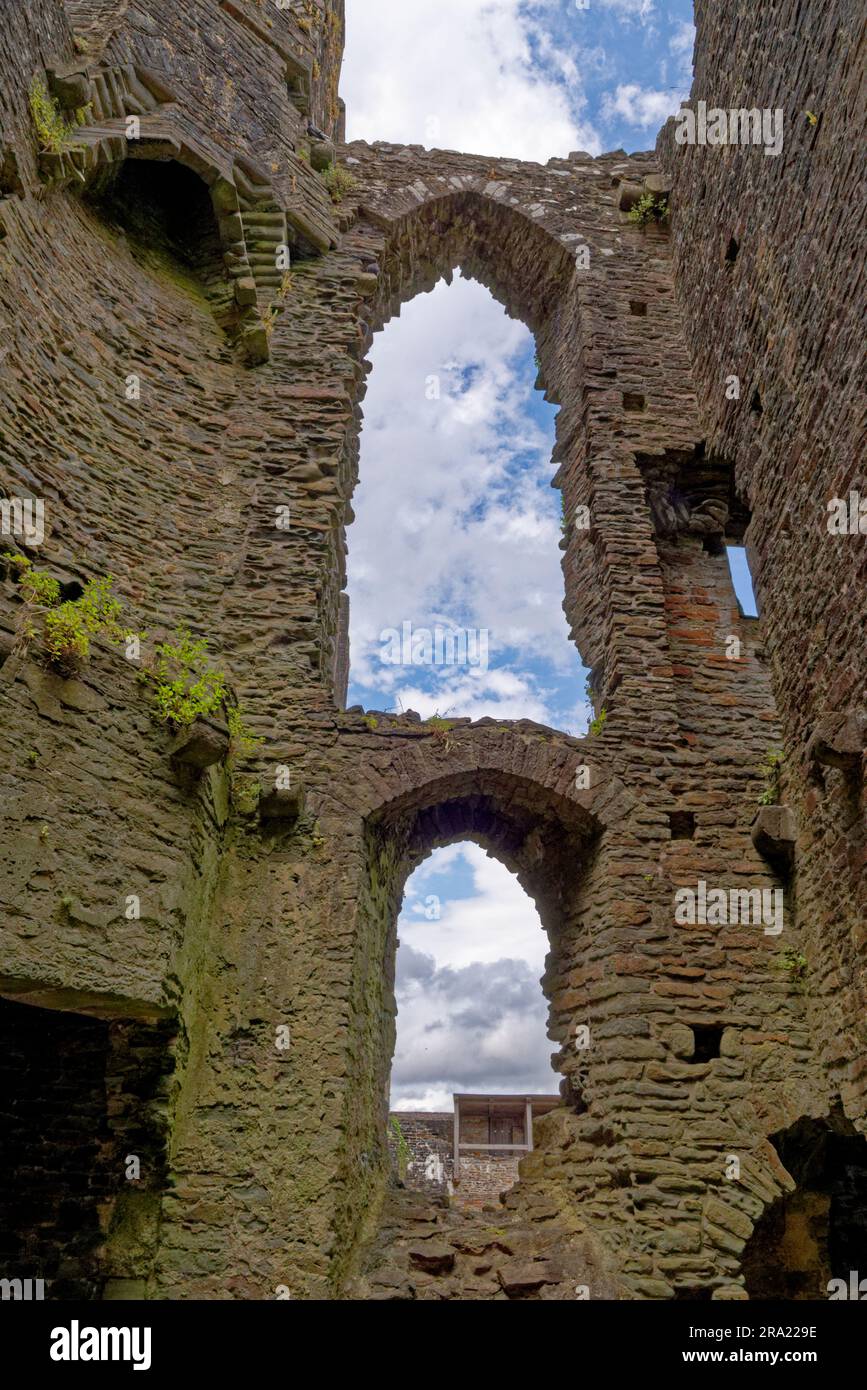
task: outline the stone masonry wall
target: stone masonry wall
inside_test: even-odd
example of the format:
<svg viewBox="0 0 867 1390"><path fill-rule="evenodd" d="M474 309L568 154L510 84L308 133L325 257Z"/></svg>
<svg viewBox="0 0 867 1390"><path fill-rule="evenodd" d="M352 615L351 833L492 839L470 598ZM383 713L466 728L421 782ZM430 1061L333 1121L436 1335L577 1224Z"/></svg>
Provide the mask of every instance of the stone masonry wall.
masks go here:
<svg viewBox="0 0 867 1390"><path fill-rule="evenodd" d="M498 1202L501 1195L518 1181L519 1157L515 1155L462 1151L459 1182L455 1186L453 1167L454 1117L452 1113L414 1112L391 1112L389 1116L388 1146L391 1178L409 1190L452 1197L453 1205L463 1208L477 1208ZM401 1139L397 1135L395 1124L399 1125Z"/></svg>
<svg viewBox="0 0 867 1390"><path fill-rule="evenodd" d="M509 1191L519 1179L519 1160L518 1156L482 1154L468 1151L461 1154L460 1181L455 1202L460 1207L468 1210L481 1209L487 1206L497 1206L503 1194Z"/></svg>
<svg viewBox="0 0 867 1390"><path fill-rule="evenodd" d="M388 1143L392 1178L399 1179L408 1189L446 1194L451 1191L453 1171L453 1115L449 1113L419 1112L391 1112L389 1116Z"/></svg>
<svg viewBox="0 0 867 1390"><path fill-rule="evenodd" d="M784 478L809 464L797 435L777 449L770 422L786 349L784 296L768 344L760 464L723 431L712 397L716 366L702 324L738 326L766 283L745 253L736 322L683 253L725 220L703 211L666 155L575 155L541 165L382 144L337 147L355 185L335 204L320 174L341 124L335 81L342 39L342 7L307 3L273 14L247 0L201 0L194 10L152 0L112 8L27 0L0 30L0 316L0 481L4 495L44 498L49 528L36 562L68 587L108 573L146 652L183 623L206 640L262 745L198 775L172 758L173 742L121 645L99 642L78 675L61 677L23 636L18 537L5 537L0 605L0 717L9 749L0 786L0 993L18 1003L158 1029L167 1132L159 1211L132 1257L105 1247L87 1278L139 1280L152 1298L351 1296L359 1271L403 1239L386 1202L388 1081L394 1042L396 921L406 876L436 846L473 838L513 869L536 902L551 945L544 980L564 1104L542 1120L504 1214L516 1249L535 1247L545 1221L569 1247L568 1278L625 1297L744 1296L741 1253L762 1213L793 1184L768 1137L842 1103L861 1130L857 876L864 868L858 785L837 769L808 786L798 758L815 713L856 703L851 650L824 643L819 684L796 661L805 630L791 596L814 565L826 611L857 632L854 545L839 570L808 528L792 527L785 582L757 564L761 624L739 615L723 550L751 510L750 552L760 556ZM395 311L461 265L534 330L547 398L560 405L552 473L570 519L589 506L590 529L571 523L563 540L564 608L605 718L601 733L580 741L526 721L424 724L415 716L344 710L346 548L370 340ZM786 912L780 937L755 922L676 922L675 891L702 883L721 889L782 889ZM800 817L794 872L750 832L765 786L760 764L782 729L790 755L783 790ZM77 155L40 157L27 103L39 73L69 102L86 95L92 106ZM672 227L635 228L624 211L644 185L675 185ZM198 250L136 228L162 228L177 197L198 232ZM700 11L699 82L719 34L717 6ZM806 989L780 962L783 949L808 956ZM482 1282L480 1296L526 1295L524 1283ZM292 246L291 281L274 267L280 237ZM728 172L706 197L735 198ZM124 133L139 108L140 138Z"/></svg>
<svg viewBox="0 0 867 1390"><path fill-rule="evenodd" d="M865 76L862 7L844 0L781 1L754 9L698 0L695 80L689 104L783 110L784 148L778 157L766 157L761 148L678 146L669 121L657 146L673 185L672 254L709 449L732 464L739 498L752 517L746 538L762 624L762 641L785 734L785 798L795 814L797 841L793 887L811 974L809 1028L833 1089L840 1091L851 1117L866 1115L864 940L867 860L864 767L867 690L867 520L859 534L829 534L828 505L834 498L867 497L864 462L863 317L866 237L856 189L864 183ZM846 719L854 721L855 739L845 761L833 766L814 757L816 730L837 730ZM740 377L740 400L726 399L726 380Z"/></svg>

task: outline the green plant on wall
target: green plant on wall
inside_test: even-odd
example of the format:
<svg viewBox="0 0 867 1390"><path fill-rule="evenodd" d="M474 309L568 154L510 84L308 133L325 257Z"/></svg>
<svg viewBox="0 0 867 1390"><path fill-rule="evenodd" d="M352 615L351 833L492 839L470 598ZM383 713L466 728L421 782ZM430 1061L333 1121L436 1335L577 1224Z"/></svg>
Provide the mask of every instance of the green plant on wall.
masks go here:
<svg viewBox="0 0 867 1390"><path fill-rule="evenodd" d="M260 311L260 317L265 334L269 344L271 339L276 322L280 312L279 305L273 304Z"/></svg>
<svg viewBox="0 0 867 1390"><path fill-rule="evenodd" d="M119 642L129 636L121 625L122 605L113 593L113 577L109 576L88 581L79 599L62 601L60 583L46 572L34 568L30 559L15 554L10 560L18 575L19 589L25 604L25 615L22 632L25 647L32 642L39 642L49 664L61 674L71 678L89 658L91 641L95 638Z"/></svg>
<svg viewBox="0 0 867 1390"><path fill-rule="evenodd" d="M231 774L230 785L230 793L233 807L242 814L253 814L258 808L263 789L260 781L254 777L235 772Z"/></svg>
<svg viewBox="0 0 867 1390"><path fill-rule="evenodd" d="M97 637L119 642L124 640L125 635L119 621L123 608L112 592L113 576L88 581L80 598L62 603L46 612L44 623L44 637L46 650L51 661L61 667L76 669L90 656L90 639Z"/></svg>
<svg viewBox="0 0 867 1390"><path fill-rule="evenodd" d="M249 728L241 707L237 705L227 705L226 710L226 715L230 738L230 756L234 758L266 743L264 737L255 736Z"/></svg>
<svg viewBox="0 0 867 1390"><path fill-rule="evenodd" d="M276 300L264 309L258 312L269 344L278 318L285 308L285 301L294 288L294 281L292 272L288 271L283 274Z"/></svg>
<svg viewBox="0 0 867 1390"><path fill-rule="evenodd" d="M629 221L643 228L654 222L661 223L669 219L670 211L668 195L663 194L644 193L627 213Z"/></svg>
<svg viewBox="0 0 867 1390"><path fill-rule="evenodd" d="M179 729L187 728L198 719L224 712L230 735L230 753L232 757L248 751L264 742L261 738L254 737L247 727L242 709L230 701L226 674L212 667L208 653L208 641L204 638L194 638L188 629L180 628L174 635L174 640L156 644L151 662L142 671L142 678L152 686L157 717Z"/></svg>
<svg viewBox="0 0 867 1390"><path fill-rule="evenodd" d="M603 707L597 717L591 721L589 728L589 732L591 736L597 736L602 732L607 722L608 714L607 709Z"/></svg>
<svg viewBox="0 0 867 1390"><path fill-rule="evenodd" d="M341 203L346 195L356 187L356 180L350 172L339 164L333 163L326 167L321 176L332 200L336 204Z"/></svg>
<svg viewBox="0 0 867 1390"><path fill-rule="evenodd" d="M84 148L74 140L74 133L88 118L89 108L82 108L76 111L72 121L68 121L49 92L43 78L37 76L31 83L28 94L31 114L40 144L40 148L43 152L62 156L67 153Z"/></svg>
<svg viewBox="0 0 867 1390"><path fill-rule="evenodd" d="M225 677L209 665L207 639L194 639L188 629L180 628L175 635L175 640L158 643L155 648L153 661L144 674L153 682L157 717L180 728L188 727L198 718L213 714L222 709L227 693Z"/></svg>
<svg viewBox="0 0 867 1390"><path fill-rule="evenodd" d="M40 607L51 608L60 603L61 591L59 582L47 573L33 569L31 562L24 557L15 555L12 562L19 568L20 573L19 586L21 594L26 603Z"/></svg>
<svg viewBox="0 0 867 1390"><path fill-rule="evenodd" d="M796 991L801 992L805 991L809 968L808 963L804 954L793 947L788 947L781 954L776 963L776 967L784 973Z"/></svg>
<svg viewBox="0 0 867 1390"><path fill-rule="evenodd" d="M113 576L89 580L79 598L61 602L61 584L47 572L35 569L28 558L17 553L9 558L25 605L21 640L24 650L32 642L39 643L50 666L65 677L75 676L89 657L91 642L95 637L114 642L140 641L146 634L132 633L122 625L123 606L113 592ZM151 661L140 671L140 679L151 686L157 718L180 729L190 726L198 718L223 712L229 731L231 759L248 752L265 741L250 732L242 710L231 698L226 675L209 664L207 639L194 639L188 630L182 627L171 640L156 645Z"/></svg>
<svg viewBox="0 0 867 1390"><path fill-rule="evenodd" d="M779 805L781 798L781 774L785 756L782 750L769 750L764 759L760 769L765 781L765 788L759 800L759 804L763 806Z"/></svg>
<svg viewBox="0 0 867 1390"><path fill-rule="evenodd" d="M430 730L437 742L441 744L445 752L450 752L452 745L450 735L457 722L441 715L438 711L424 721L424 728Z"/></svg>

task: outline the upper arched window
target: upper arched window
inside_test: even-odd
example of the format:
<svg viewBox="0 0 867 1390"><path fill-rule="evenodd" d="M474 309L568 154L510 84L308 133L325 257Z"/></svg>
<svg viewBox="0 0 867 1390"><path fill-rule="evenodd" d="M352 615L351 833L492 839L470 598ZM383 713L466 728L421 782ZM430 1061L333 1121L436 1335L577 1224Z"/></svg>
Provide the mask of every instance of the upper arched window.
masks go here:
<svg viewBox="0 0 867 1390"><path fill-rule="evenodd" d="M533 337L523 323L509 315L482 285L461 275L450 286L441 280L431 293L414 298L375 340L361 445L360 483L353 503L356 519L348 534L351 631L350 705L363 704L368 709L417 711L423 717L525 718L580 734L587 726L583 671L564 618L561 549L564 529L560 494L551 488L555 411L537 388L540 366Z"/></svg>

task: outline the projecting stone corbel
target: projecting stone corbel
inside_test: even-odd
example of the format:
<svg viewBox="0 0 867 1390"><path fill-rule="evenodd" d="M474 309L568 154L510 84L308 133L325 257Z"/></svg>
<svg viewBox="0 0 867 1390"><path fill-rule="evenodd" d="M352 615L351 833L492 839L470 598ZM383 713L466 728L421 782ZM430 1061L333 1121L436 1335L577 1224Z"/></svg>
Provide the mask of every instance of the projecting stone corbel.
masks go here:
<svg viewBox="0 0 867 1390"><path fill-rule="evenodd" d="M797 833L797 829L794 815L790 807L779 805L761 806L754 819L751 829L751 839L758 853L770 863L788 870L793 865Z"/></svg>
<svg viewBox="0 0 867 1390"><path fill-rule="evenodd" d="M260 821L277 821L287 824L296 822L304 812L305 802L305 794L303 786L295 786L288 788L276 788L261 797L259 805Z"/></svg>
<svg viewBox="0 0 867 1390"><path fill-rule="evenodd" d="M173 762L201 771L224 760L228 754L230 738L228 728L219 722L205 718L198 718L192 724L178 733L169 751Z"/></svg>
<svg viewBox="0 0 867 1390"><path fill-rule="evenodd" d="M860 769L864 753L867 748L867 710L857 709L823 717L816 726L808 745L808 757L811 762L853 773Z"/></svg>

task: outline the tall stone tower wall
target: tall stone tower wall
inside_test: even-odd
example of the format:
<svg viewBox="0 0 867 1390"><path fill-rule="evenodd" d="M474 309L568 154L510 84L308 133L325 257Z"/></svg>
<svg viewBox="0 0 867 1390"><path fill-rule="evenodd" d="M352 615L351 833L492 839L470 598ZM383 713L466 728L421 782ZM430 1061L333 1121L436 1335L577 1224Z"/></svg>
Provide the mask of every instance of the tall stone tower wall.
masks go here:
<svg viewBox="0 0 867 1390"><path fill-rule="evenodd" d="M768 1137L808 1117L864 1126L859 887L863 884L863 780L850 746L862 696L853 655L812 630L816 668L796 666L806 634L794 594L814 577L816 624L836 611L850 638L863 618L863 538L829 544L804 510L778 552L775 506L833 434L830 404L819 415L802 399L771 422L782 378L800 393L809 298L776 285L782 269L745 247L728 281L717 263L719 229L766 217L765 245L774 245L772 162L748 150L700 175L697 152L553 159L542 165L389 145L343 144L337 89L343 6L299 0L286 11L247 0L112 4L27 0L3 30L0 477L6 496L46 501L45 545L7 537L0 559L0 710L9 753L0 777L0 1000L5 1098L30 1076L33 1123L14 1126L4 1155L11 1250L72 1291L176 1298L340 1295L375 1228L387 1173L387 1086L393 1045L395 925L406 875L434 846L472 837L514 869L537 904L552 945L544 980L564 1106L543 1121L510 1206L516 1221L563 1217L628 1297L741 1296L743 1247L766 1209L794 1184ZM566 614L605 719L600 734L579 741L523 720L428 726L411 717L346 710L345 552L371 337L402 305L459 266L485 283L537 336L541 384L559 409L552 475L573 520L562 543ZM110 574L144 655L183 625L205 639L262 744L228 761L219 723L194 744L162 723L126 644L97 639L77 673L58 672L26 630L19 551L76 597L89 580ZM35 1143L61 1195L79 1127L99 1135L99 1163L76 1235L61 1199L35 1236L23 1223ZM771 936L762 922L676 921L675 892L698 887L783 893L784 932ZM727 415L715 392L725 353L708 323L743 336L743 377L762 392L762 418ZM28 106L35 77L81 122L67 151L40 151ZM739 613L724 553L745 532L756 565L762 623ZM795 849L779 807L754 839L764 757L786 741L782 796L796 820ZM673 230L632 225L626 211L643 191L673 186ZM720 5L700 17L697 83L704 75ZM809 960L809 988L780 964L783 949ZM333 201L327 172L335 156L352 181ZM840 374L839 359L815 339L818 369ZM141 1155L141 1180L126 1181L122 1156ZM828 488L853 478L828 457ZM764 340L749 319L754 300L765 307ZM83 1059L79 1071L54 1068L54 1054ZM778 553L795 591L774 579Z"/></svg>
<svg viewBox="0 0 867 1390"><path fill-rule="evenodd" d="M695 75L690 107L753 107L784 112L784 148L777 158L754 149L677 146L673 120L660 135L658 151L672 180L676 214L671 242L675 276L709 449L732 465L738 494L751 518L746 538L762 622L763 645L785 734L786 799L796 815L797 851L793 883L804 952L812 964L810 1026L832 1083L858 1115L865 1112L865 871L867 860L863 765L867 711L867 545L867 507L860 533L835 534L829 530L829 503L867 500L863 324L867 238L856 189L864 184L867 161L858 132L865 120L863 13L856 3L779 3L762 11L763 23L742 8L698 0ZM726 382L734 374L741 380L740 400L727 399Z"/></svg>

